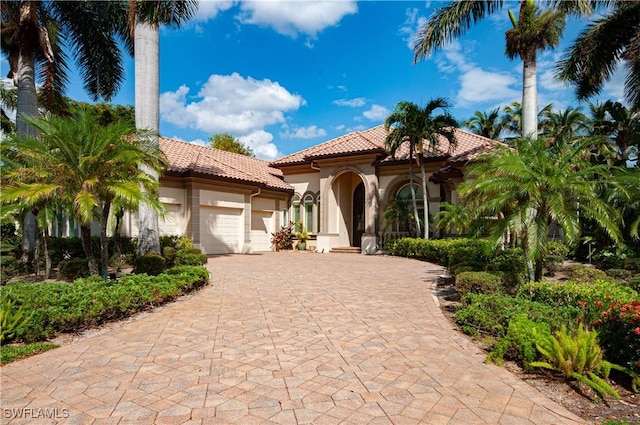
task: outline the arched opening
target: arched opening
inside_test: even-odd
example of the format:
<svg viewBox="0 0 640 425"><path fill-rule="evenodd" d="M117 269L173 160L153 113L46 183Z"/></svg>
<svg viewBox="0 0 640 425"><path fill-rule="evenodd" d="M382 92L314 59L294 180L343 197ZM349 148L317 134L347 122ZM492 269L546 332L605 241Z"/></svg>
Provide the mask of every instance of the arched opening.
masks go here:
<svg viewBox="0 0 640 425"><path fill-rule="evenodd" d="M353 212L352 224L353 228L352 233L352 246L357 247L361 247L362 236L365 231L365 190L364 183L360 182L356 187L353 194L352 205L352 214Z"/></svg>

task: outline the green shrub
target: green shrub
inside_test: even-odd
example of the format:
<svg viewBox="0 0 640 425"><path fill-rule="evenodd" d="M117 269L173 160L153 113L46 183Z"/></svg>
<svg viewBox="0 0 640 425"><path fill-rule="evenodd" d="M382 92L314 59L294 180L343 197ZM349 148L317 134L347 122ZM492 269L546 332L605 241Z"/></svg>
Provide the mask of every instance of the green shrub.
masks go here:
<svg viewBox="0 0 640 425"><path fill-rule="evenodd" d="M479 239L468 239L464 238L456 239L427 240L418 238L402 238L395 241L389 252L393 255L421 259L449 267L460 263L477 264L482 265L491 254L493 250L493 246L490 241Z"/></svg>
<svg viewBox="0 0 640 425"><path fill-rule="evenodd" d="M605 271L607 275L618 280L627 281L632 279L635 274L633 271L625 269L609 269Z"/></svg>
<svg viewBox="0 0 640 425"><path fill-rule="evenodd" d="M85 258L73 258L75 259L65 260L61 261L58 265L58 278L70 282L76 280L76 279L89 276L88 260Z"/></svg>
<svg viewBox="0 0 640 425"><path fill-rule="evenodd" d="M550 241L547 245L547 255L556 256L560 257L565 261L570 251L569 247L561 241Z"/></svg>
<svg viewBox="0 0 640 425"><path fill-rule="evenodd" d="M140 274L145 273L150 276L155 276L160 274L165 268L165 259L159 254L151 253L137 258L134 262L134 268L133 273Z"/></svg>
<svg viewBox="0 0 640 425"><path fill-rule="evenodd" d="M624 262L627 253L623 250L620 252L614 248L603 250L593 255L593 261L596 266L600 269L624 268Z"/></svg>
<svg viewBox="0 0 640 425"><path fill-rule="evenodd" d="M0 285L7 283L10 279L16 276L25 271L25 264L23 263L12 254L5 254L3 253L0 257Z"/></svg>
<svg viewBox="0 0 640 425"><path fill-rule="evenodd" d="M493 274L486 272L466 272L460 273L456 276L455 285L456 291L461 295L465 295L469 293L488 294L496 294L501 292L501 278Z"/></svg>
<svg viewBox="0 0 640 425"><path fill-rule="evenodd" d="M193 244L192 239L188 237L180 236L176 242L175 247L178 251L185 249L190 249L194 248Z"/></svg>
<svg viewBox="0 0 640 425"><path fill-rule="evenodd" d="M513 249L497 250L490 259L487 265L487 270L496 274L500 273L505 292L514 295L517 293L518 288L528 280L528 274L526 260L522 251L520 248L511 248Z"/></svg>
<svg viewBox="0 0 640 425"><path fill-rule="evenodd" d="M175 248L180 236L176 235L162 235L159 239L161 250L164 254L164 248L168 247L173 248Z"/></svg>
<svg viewBox="0 0 640 425"><path fill-rule="evenodd" d="M582 312L577 306L562 307L552 306L522 298L505 295L491 295L470 293L461 298L461 304L456 310L454 318L466 333L473 334L480 332L487 333L494 336L505 336L511 318L524 314L529 320L540 323L546 323L552 331L557 329L560 324L576 324Z"/></svg>
<svg viewBox="0 0 640 425"><path fill-rule="evenodd" d="M585 322L590 323L596 320L600 316L599 306L608 305L614 302L631 302L637 299L639 293L617 281L600 279L590 283L576 281L558 282L532 282L524 285L518 293L519 297L557 307L576 306L582 307Z"/></svg>
<svg viewBox="0 0 640 425"><path fill-rule="evenodd" d="M527 370L532 370L529 364L537 359L536 342L540 335L550 335L551 331L549 325L543 322L537 322L529 319L527 313L519 313L509 320L507 330L505 335L499 337L487 356L487 360L501 366L505 357L509 359L518 359L522 361Z"/></svg>
<svg viewBox="0 0 640 425"><path fill-rule="evenodd" d="M162 248L162 254L165 259L165 266L168 267L172 267L175 265L175 261L177 253L177 251L174 247L170 246L166 246Z"/></svg>
<svg viewBox="0 0 640 425"><path fill-rule="evenodd" d="M177 251L175 262L175 266L200 266L206 264L208 259L206 255L201 253L201 250L196 248L185 248Z"/></svg>
<svg viewBox="0 0 640 425"><path fill-rule="evenodd" d="M592 282L598 279L605 279L608 277L604 271L588 265L575 265L568 268L568 275L571 280L586 282Z"/></svg>
<svg viewBox="0 0 640 425"><path fill-rule="evenodd" d="M640 273L640 258L626 258L623 263L623 267L628 270L634 271L638 273Z"/></svg>
<svg viewBox="0 0 640 425"><path fill-rule="evenodd" d="M0 297L23 307L24 313L29 319L22 322L15 331L15 338L24 342L42 341L61 332L73 332L108 321L121 318L156 305L162 304L203 285L209 280L208 271L202 267L184 267L173 268L157 276L150 276L145 274L125 275L117 281L104 280L95 276L77 280L71 285L62 283L30 284L23 282L16 282L0 288Z"/></svg>

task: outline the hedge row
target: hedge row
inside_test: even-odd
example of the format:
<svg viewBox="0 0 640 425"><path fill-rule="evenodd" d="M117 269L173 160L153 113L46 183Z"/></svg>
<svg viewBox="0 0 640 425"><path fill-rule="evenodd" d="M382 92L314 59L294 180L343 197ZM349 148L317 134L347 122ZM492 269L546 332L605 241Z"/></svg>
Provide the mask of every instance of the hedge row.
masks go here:
<svg viewBox="0 0 640 425"><path fill-rule="evenodd" d="M125 317L142 310L165 303L206 284L209 280L209 273L204 267L192 266L179 266L168 270L157 276L149 276L145 274L126 275L115 281L93 277L76 280L73 284L59 283L35 284L16 282L0 288L0 296L2 300L12 302L15 308L21 308L23 316L28 318L15 329L14 339L25 342L41 341L63 332L74 332L101 324L108 321Z"/></svg>

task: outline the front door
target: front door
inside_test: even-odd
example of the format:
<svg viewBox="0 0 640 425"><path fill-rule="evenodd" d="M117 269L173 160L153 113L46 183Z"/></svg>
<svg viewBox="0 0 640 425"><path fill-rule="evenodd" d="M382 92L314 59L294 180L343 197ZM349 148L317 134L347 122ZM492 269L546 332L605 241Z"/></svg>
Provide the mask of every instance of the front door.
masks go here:
<svg viewBox="0 0 640 425"><path fill-rule="evenodd" d="M361 241L365 228L365 188L363 183L361 181L356 188L353 195L353 217L352 246L357 247L361 247Z"/></svg>

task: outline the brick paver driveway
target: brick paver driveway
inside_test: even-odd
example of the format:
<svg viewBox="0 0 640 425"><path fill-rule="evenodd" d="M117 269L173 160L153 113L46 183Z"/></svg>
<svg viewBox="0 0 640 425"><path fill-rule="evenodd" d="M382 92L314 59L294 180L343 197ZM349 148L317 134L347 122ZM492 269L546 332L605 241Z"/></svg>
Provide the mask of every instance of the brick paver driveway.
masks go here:
<svg viewBox="0 0 640 425"><path fill-rule="evenodd" d="M211 284L192 296L107 332L2 368L2 423L146 424L209 423L266 424L483 424L576 424L582 421L500 367L483 364L484 355L443 317L429 289L440 269L430 264L394 257L289 252L210 257Z"/></svg>

